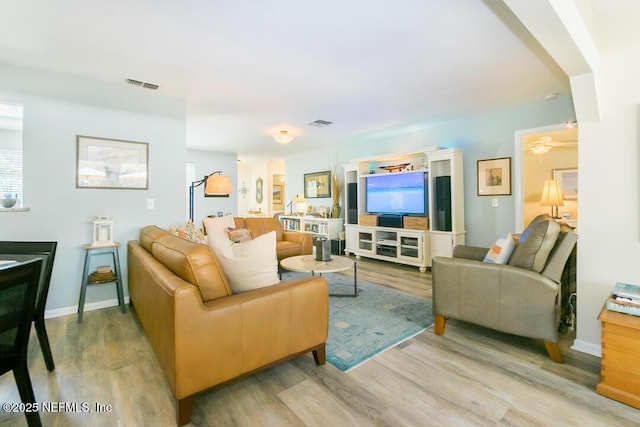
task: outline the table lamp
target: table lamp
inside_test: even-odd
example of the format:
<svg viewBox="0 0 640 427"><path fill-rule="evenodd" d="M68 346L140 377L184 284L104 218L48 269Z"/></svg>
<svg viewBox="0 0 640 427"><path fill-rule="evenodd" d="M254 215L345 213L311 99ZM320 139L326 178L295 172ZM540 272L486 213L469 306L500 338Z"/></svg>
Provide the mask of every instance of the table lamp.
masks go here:
<svg viewBox="0 0 640 427"><path fill-rule="evenodd" d="M304 203L305 201L304 197L300 196L301 195L296 195L296 197L285 207L291 207L290 212L292 215L293 213L293 204L296 203Z"/></svg>
<svg viewBox="0 0 640 427"><path fill-rule="evenodd" d="M551 206L551 214L554 219L559 219L558 206L564 206L563 199L562 191L559 182L556 180L547 180L544 184L540 206ZM555 206L555 215L553 209Z"/></svg>

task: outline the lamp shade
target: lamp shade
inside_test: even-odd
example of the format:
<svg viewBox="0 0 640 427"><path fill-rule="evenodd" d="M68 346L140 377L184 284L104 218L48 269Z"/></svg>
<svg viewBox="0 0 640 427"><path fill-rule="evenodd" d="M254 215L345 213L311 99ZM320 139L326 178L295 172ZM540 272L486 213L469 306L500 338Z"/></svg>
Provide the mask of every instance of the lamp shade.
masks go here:
<svg viewBox="0 0 640 427"><path fill-rule="evenodd" d="M564 206L563 199L562 191L559 182L556 180L547 180L544 184L540 206Z"/></svg>
<svg viewBox="0 0 640 427"><path fill-rule="evenodd" d="M206 197L213 197L228 196L232 192L232 188L230 178L231 177L219 175L212 175L207 178L204 192Z"/></svg>

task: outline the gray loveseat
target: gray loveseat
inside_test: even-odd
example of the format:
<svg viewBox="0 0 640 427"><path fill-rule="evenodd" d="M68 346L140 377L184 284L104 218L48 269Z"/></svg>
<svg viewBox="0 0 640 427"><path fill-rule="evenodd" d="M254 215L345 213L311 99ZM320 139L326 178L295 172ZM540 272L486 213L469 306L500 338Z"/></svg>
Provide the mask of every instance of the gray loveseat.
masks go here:
<svg viewBox="0 0 640 427"><path fill-rule="evenodd" d="M452 258L434 257L432 264L433 290L433 310L435 317L435 334L441 336L444 332L446 318L454 318L508 333L543 340L548 353L552 360L559 363L564 361L557 345L560 313L560 282L565 265L577 241L577 236L570 228L560 225L547 215L542 215L533 220L521 235L509 262L505 265L482 262L489 248L459 246L455 248Z"/></svg>

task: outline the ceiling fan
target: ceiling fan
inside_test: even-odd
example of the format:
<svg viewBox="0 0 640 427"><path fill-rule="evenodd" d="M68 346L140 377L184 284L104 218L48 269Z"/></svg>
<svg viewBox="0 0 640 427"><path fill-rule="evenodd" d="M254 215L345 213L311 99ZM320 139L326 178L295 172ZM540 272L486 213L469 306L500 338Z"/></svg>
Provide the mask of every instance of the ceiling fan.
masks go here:
<svg viewBox="0 0 640 427"><path fill-rule="evenodd" d="M558 147L565 147L576 146L578 142L576 139L555 140L550 136L540 136L530 141L525 144L525 149L531 151L535 154L541 155L547 153L551 148Z"/></svg>

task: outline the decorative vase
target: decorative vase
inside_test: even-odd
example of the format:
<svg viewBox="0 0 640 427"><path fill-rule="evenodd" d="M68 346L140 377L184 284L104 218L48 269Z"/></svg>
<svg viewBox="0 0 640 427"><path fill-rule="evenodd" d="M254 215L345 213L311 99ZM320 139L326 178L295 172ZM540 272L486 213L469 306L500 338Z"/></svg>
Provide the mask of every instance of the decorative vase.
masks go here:
<svg viewBox="0 0 640 427"><path fill-rule="evenodd" d="M0 204L1 204L3 208L11 208L16 204L17 200L17 194L15 198L13 195L9 193L4 193L4 198L0 199Z"/></svg>
<svg viewBox="0 0 640 427"><path fill-rule="evenodd" d="M337 203L336 203L332 206L331 210L331 214L332 218L339 218L341 214L341 206Z"/></svg>

